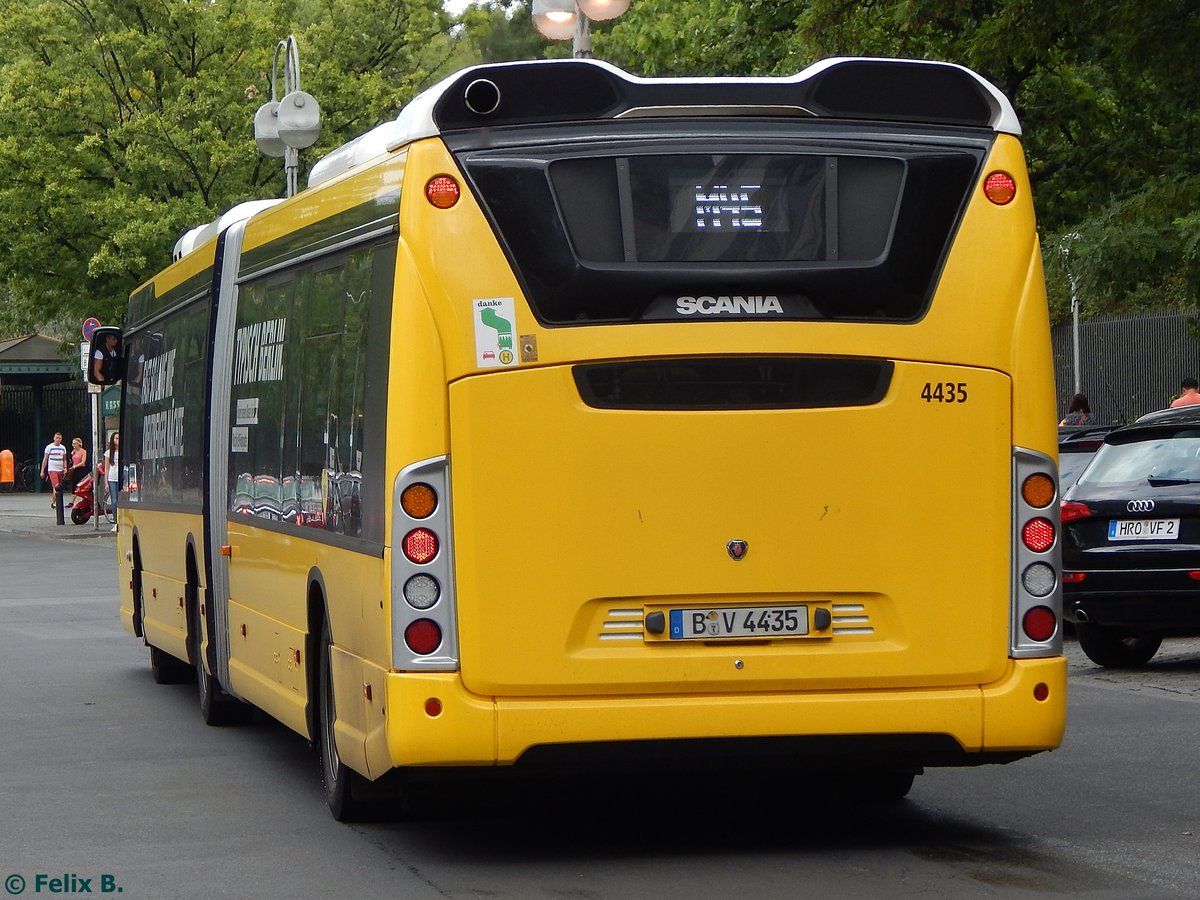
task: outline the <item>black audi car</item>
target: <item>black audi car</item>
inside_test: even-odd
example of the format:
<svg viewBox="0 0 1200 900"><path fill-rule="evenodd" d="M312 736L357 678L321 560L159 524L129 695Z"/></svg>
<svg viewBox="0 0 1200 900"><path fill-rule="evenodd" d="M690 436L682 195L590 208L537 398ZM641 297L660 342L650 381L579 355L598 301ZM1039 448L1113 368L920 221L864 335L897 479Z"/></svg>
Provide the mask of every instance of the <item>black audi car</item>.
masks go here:
<svg viewBox="0 0 1200 900"><path fill-rule="evenodd" d="M1135 667L1147 663L1157 652L1164 637L1200 635L1200 406L1112 430L1073 486L1064 494L1061 507L1064 616L1074 624L1081 648L1094 663L1111 667Z"/></svg>

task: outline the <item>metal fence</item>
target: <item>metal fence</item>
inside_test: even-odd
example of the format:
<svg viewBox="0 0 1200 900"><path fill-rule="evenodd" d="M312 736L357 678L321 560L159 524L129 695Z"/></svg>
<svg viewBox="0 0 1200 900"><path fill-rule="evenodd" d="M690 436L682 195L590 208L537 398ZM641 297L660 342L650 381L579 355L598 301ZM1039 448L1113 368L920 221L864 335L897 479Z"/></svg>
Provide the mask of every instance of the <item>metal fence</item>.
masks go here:
<svg viewBox="0 0 1200 900"><path fill-rule="evenodd" d="M27 386L0 386L0 449L10 449L18 465L25 460L35 457L39 465L42 450L51 440L55 431L61 431L65 442L69 447L72 437L82 437L86 447L91 445L90 409L85 384L81 379L67 383L52 384L42 388L42 417L44 434L35 434L34 413L34 388Z"/></svg>
<svg viewBox="0 0 1200 900"><path fill-rule="evenodd" d="M1200 321L1194 313L1169 312L1152 314L1140 313L1085 321L1080 323L1080 383L1082 392L1088 396L1092 413L1100 423L1131 421L1143 413L1168 406L1178 393L1181 379L1189 376L1200 378ZM1075 388L1075 375L1072 324L1068 322L1053 328L1052 335L1059 418L1064 415Z"/></svg>

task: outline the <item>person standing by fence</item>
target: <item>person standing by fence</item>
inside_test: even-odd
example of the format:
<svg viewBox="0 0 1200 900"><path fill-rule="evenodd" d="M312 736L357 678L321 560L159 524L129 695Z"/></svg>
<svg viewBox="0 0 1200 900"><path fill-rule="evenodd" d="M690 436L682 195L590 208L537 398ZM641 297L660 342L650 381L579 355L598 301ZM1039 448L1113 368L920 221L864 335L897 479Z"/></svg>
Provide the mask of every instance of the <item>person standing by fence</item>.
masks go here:
<svg viewBox="0 0 1200 900"><path fill-rule="evenodd" d="M1170 404L1171 408L1200 404L1200 382L1196 378L1188 377L1183 379L1181 383L1182 393Z"/></svg>
<svg viewBox="0 0 1200 900"><path fill-rule="evenodd" d="M72 441L72 445L66 471L62 476L61 489L73 491L79 482L87 473L87 452L84 448L82 438L76 436Z"/></svg>
<svg viewBox="0 0 1200 900"><path fill-rule="evenodd" d="M1094 420L1091 414L1089 401L1087 395L1082 393L1075 393L1069 404L1066 416L1059 423L1060 427L1065 426L1076 426L1093 424Z"/></svg>
<svg viewBox="0 0 1200 900"><path fill-rule="evenodd" d="M41 477L44 479L48 477L51 484L52 492L51 508L55 507L55 499L66 468L67 448L62 444L62 432L55 432L52 442L45 447L41 467Z"/></svg>

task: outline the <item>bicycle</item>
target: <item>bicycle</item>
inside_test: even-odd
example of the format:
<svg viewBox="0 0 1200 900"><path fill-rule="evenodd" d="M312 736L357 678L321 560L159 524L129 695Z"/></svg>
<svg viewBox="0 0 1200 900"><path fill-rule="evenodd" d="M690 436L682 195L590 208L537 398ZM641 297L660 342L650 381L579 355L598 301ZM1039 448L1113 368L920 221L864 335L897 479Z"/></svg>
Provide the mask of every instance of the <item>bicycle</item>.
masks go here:
<svg viewBox="0 0 1200 900"><path fill-rule="evenodd" d="M14 491L32 492L34 489L34 476L37 471L37 467L34 460L30 459L24 461L15 467L14 480L11 486L7 490Z"/></svg>
<svg viewBox="0 0 1200 900"><path fill-rule="evenodd" d="M102 492L102 496L98 496L95 506L96 514L102 523L108 525L115 526L117 522L115 505L109 489L109 482L101 475L100 480L103 485Z"/></svg>

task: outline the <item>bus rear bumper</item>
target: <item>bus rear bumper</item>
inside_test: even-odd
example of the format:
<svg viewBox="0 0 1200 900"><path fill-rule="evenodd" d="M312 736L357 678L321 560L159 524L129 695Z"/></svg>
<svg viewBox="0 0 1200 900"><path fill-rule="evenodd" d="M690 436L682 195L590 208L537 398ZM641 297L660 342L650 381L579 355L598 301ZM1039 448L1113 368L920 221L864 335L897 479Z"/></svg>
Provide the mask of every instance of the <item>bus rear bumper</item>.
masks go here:
<svg viewBox="0 0 1200 900"><path fill-rule="evenodd" d="M660 697L487 698L468 693L456 674L386 674L387 744L394 766L508 766L533 760L590 756L604 747L645 749L653 757L694 748L700 751L773 744L787 752L815 755L852 753L856 759L876 758L880 764L969 765L1006 761L1057 747L1062 738L1066 698L1066 660L1055 658L1011 661L1004 678L989 685L955 688L798 694L703 695Z"/></svg>

